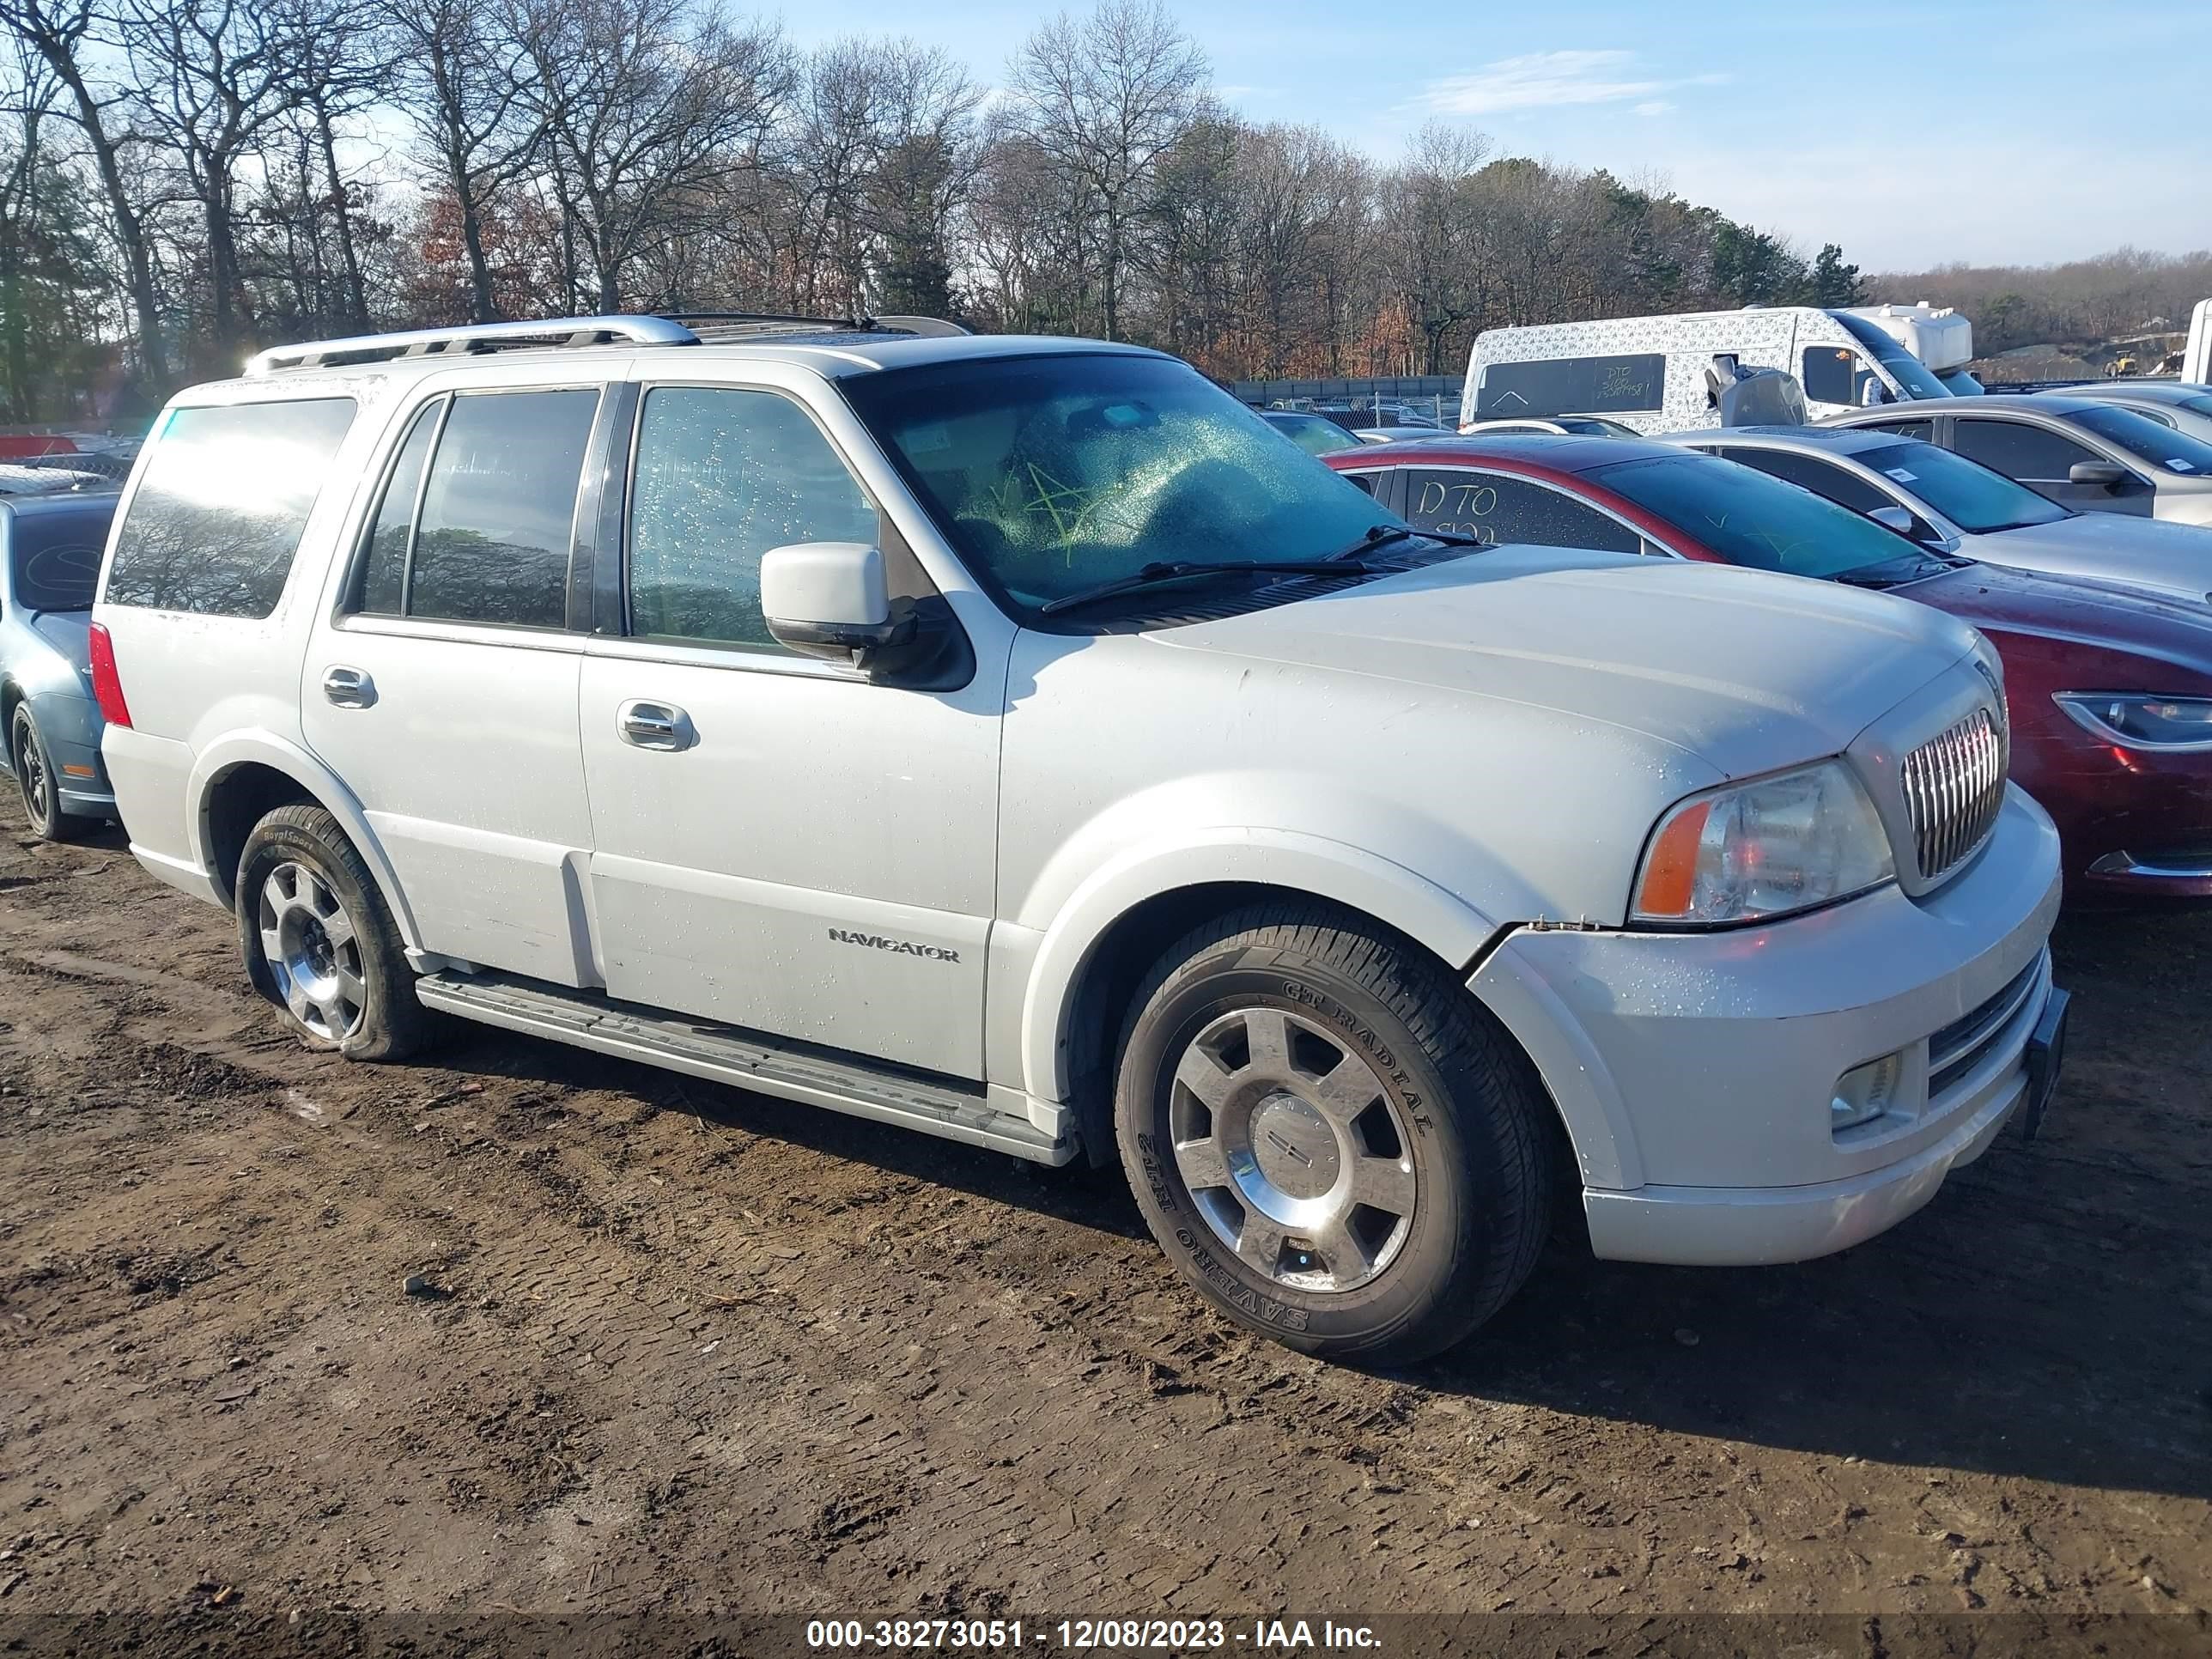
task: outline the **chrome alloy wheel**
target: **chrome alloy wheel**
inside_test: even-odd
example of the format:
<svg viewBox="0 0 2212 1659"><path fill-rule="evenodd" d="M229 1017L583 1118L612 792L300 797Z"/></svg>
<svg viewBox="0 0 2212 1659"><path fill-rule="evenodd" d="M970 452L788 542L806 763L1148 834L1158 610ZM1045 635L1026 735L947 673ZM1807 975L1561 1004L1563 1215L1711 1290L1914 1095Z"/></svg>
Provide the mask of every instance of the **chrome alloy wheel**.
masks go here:
<svg viewBox="0 0 2212 1659"><path fill-rule="evenodd" d="M19 750L16 757L17 779L30 828L42 836L47 830L47 780L46 762L36 732L27 717L18 722Z"/></svg>
<svg viewBox="0 0 2212 1659"><path fill-rule="evenodd" d="M288 861L273 867L264 883L258 901L257 927L264 957L280 996L295 1019L315 1036L337 1043L351 1034L364 1018L368 994L359 944L353 922L327 883L305 865Z"/></svg>
<svg viewBox="0 0 2212 1659"><path fill-rule="evenodd" d="M1176 1065L1168 1123L1177 1170L1208 1226L1247 1266L1287 1288L1327 1291L1349 1291L1371 1280L1393 1261L1409 1234L1417 1195L1409 1134L1379 1070L1364 1054L1316 1023L1281 1009L1249 1008L1218 1017L1196 1035Z"/></svg>

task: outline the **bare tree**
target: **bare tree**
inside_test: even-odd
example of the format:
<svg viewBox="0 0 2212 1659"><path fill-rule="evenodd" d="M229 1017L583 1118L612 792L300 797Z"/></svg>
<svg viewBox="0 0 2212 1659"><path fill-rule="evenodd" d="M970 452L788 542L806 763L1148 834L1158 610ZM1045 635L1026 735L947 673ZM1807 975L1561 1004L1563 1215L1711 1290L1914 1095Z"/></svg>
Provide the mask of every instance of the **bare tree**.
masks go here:
<svg viewBox="0 0 2212 1659"><path fill-rule="evenodd" d="M1063 13L1033 33L1015 55L1008 70L1009 115L1042 154L1086 194L1101 223L1101 321L1107 339L1121 337L1121 284L1127 259L1130 228L1161 157L1186 133L1200 114L1209 72L1203 53L1179 28L1159 0L1103 0L1096 10L1079 21Z"/></svg>
<svg viewBox="0 0 2212 1659"><path fill-rule="evenodd" d="M207 343L216 361L234 359L252 328L240 264L237 207L240 162L252 152L263 131L297 104L301 94L300 30L291 12L246 0L124 0L126 49L134 74L131 94L137 112L169 151L199 212L210 321Z"/></svg>
<svg viewBox="0 0 2212 1659"><path fill-rule="evenodd" d="M68 93L70 108L99 176L115 240L123 257L142 370L148 380L157 386L167 380L168 366L163 346L154 262L143 196L132 185L125 157L127 134L118 131L113 116L121 94L96 87L87 58L106 20L95 0L0 0L0 22L39 57Z"/></svg>
<svg viewBox="0 0 2212 1659"><path fill-rule="evenodd" d="M381 0L380 16L393 44L399 97L441 188L453 198L467 264L470 320L486 323L498 317L494 275L487 247L487 221L495 203L526 170L544 132L532 88L533 58L526 26L521 33L504 25L520 13L503 16L482 0Z"/></svg>
<svg viewBox="0 0 2212 1659"><path fill-rule="evenodd" d="M526 37L534 72L529 94L545 136L544 177L562 211L563 228L589 258L591 286L599 309L614 310L623 303L624 276L659 240L685 233L710 216L731 174L753 170L791 80L788 54L776 33L674 0L529 0Z"/></svg>

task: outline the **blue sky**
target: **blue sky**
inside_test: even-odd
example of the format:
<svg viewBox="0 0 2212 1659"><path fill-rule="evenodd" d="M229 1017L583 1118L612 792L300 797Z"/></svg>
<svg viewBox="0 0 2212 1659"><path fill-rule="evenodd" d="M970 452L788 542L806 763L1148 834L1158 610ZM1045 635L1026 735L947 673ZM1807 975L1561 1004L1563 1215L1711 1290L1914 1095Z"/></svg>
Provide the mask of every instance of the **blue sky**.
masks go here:
<svg viewBox="0 0 2212 1659"><path fill-rule="evenodd" d="M2212 246L2212 133L2204 88L2212 69L2212 3L2205 0L1921 0L1913 5L1880 0L1654 0L1529 5L1479 0L1362 4L1353 0L1169 0L1211 58L1218 89L1249 118L1316 123L1382 158L1394 158L1422 121L1439 116L1491 133L1503 149L1659 181L1752 224L1791 236L1808 252L1832 239L1867 270L1918 269L1938 263L2043 263L2130 245L2175 252ZM859 32L906 33L954 52L987 83L1000 80L1009 52L1054 5L980 0L937 11L869 0L817 0L784 21L801 44Z"/></svg>

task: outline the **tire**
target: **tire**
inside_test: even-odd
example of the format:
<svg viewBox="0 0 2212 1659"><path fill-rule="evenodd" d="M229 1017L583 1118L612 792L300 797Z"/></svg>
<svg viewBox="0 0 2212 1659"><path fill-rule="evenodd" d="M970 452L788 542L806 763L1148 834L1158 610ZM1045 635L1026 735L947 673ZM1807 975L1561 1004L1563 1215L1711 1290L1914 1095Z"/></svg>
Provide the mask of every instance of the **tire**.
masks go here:
<svg viewBox="0 0 2212 1659"><path fill-rule="evenodd" d="M9 755L31 832L46 842L60 843L80 840L92 829L92 821L65 812L60 801L58 777L28 706L18 706L10 725Z"/></svg>
<svg viewBox="0 0 2212 1659"><path fill-rule="evenodd" d="M1236 1321L1301 1352L1376 1365L1407 1364L1456 1344L1505 1304L1532 1271L1549 1228L1551 1148L1540 1085L1515 1045L1445 969L1397 936L1330 906L1284 902L1245 908L1194 931L1169 949L1136 994L1121 1041L1115 1091L1116 1139L1140 1210L1170 1261L1215 1306Z"/></svg>
<svg viewBox="0 0 2212 1659"><path fill-rule="evenodd" d="M234 902L245 965L254 987L279 1007L295 1032L310 1047L370 1061L399 1060L423 1047L434 1033L434 1019L416 994L402 940L367 866L331 814L320 806L295 805L276 809L259 820L247 837L240 862Z"/></svg>

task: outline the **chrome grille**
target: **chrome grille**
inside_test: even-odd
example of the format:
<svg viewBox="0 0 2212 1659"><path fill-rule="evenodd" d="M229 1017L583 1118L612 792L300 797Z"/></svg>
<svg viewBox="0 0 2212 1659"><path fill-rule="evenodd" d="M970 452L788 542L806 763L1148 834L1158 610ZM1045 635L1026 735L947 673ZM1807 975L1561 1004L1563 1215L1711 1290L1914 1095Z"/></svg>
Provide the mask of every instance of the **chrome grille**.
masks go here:
<svg viewBox="0 0 2212 1659"><path fill-rule="evenodd" d="M1924 880L1937 878L1973 852L1990 832L2002 806L2008 763L2008 733L1990 709L1984 707L1908 754L1900 770L1900 786L1914 836L1919 872Z"/></svg>

